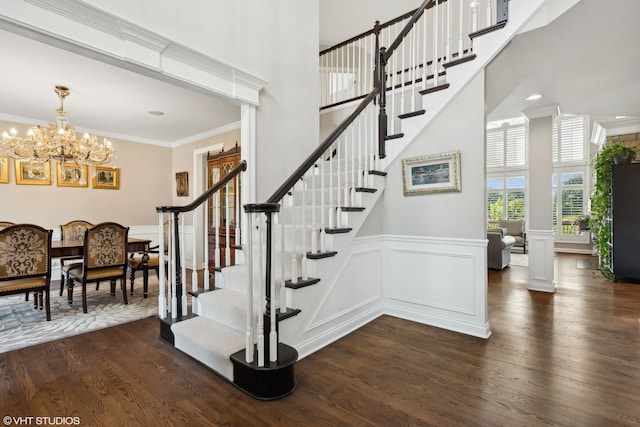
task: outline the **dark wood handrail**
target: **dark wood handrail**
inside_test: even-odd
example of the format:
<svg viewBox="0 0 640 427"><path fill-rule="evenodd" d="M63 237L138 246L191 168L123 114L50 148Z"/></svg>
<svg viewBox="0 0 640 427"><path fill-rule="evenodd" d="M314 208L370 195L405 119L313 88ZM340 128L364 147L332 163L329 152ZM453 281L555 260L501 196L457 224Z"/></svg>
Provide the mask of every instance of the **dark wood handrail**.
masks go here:
<svg viewBox="0 0 640 427"><path fill-rule="evenodd" d="M378 84L360 103L353 112L338 125L334 130L311 154L275 192L267 201L267 203L278 203L298 181L322 156L357 117L370 103L374 101L380 90L379 84Z"/></svg>
<svg viewBox="0 0 640 427"><path fill-rule="evenodd" d="M424 0L420 7L417 9L411 18L407 23L403 29L398 35L394 41L386 50L383 59L383 63L386 64L388 60L396 49L402 42L404 38L411 30L413 26L421 16L426 9L434 6L437 0Z"/></svg>
<svg viewBox="0 0 640 427"><path fill-rule="evenodd" d="M404 14L382 24L377 25L373 28L349 39L332 46L321 51L320 52L320 56L321 56L346 45L363 38L376 33L376 27L380 30L395 24L414 15L418 10L418 8ZM429 9L435 5L435 0L433 2L427 5L424 9ZM439 0L438 4L445 2L449 0Z"/></svg>
<svg viewBox="0 0 640 427"><path fill-rule="evenodd" d="M157 213L164 212L182 213L191 211L197 208L230 181L242 172L245 171L247 166L246 161L242 160L239 165L230 172L213 186L188 205L182 206L164 206L156 207Z"/></svg>

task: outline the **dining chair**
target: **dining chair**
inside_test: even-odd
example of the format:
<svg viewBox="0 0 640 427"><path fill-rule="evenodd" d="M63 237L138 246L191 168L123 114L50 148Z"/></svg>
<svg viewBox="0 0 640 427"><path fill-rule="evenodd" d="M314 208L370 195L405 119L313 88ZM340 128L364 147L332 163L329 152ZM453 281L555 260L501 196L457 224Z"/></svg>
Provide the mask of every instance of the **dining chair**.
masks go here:
<svg viewBox="0 0 640 427"><path fill-rule="evenodd" d="M62 240L83 240L85 230L92 227L92 223L82 220L74 220L60 226L60 236ZM82 258L77 256L60 257L60 271L61 278L59 295L62 297L68 274L67 274L70 269L77 268L82 262Z"/></svg>
<svg viewBox="0 0 640 427"><path fill-rule="evenodd" d="M12 225L15 225L15 223L8 221L0 221L0 230ZM25 292L25 301L28 301L29 299L29 292Z"/></svg>
<svg viewBox="0 0 640 427"><path fill-rule="evenodd" d="M159 245L156 245L149 248L148 252L141 252L137 254L132 253L129 258L128 262L128 266L130 273L130 289L131 295L133 295L135 278L137 271L143 271L143 298L148 298L148 273L149 269L154 269L158 278L159 278ZM167 262L168 244L168 222L165 222L163 226L164 230L164 244L165 266ZM144 261L145 255L147 258L147 270L144 269Z"/></svg>
<svg viewBox="0 0 640 427"><path fill-rule="evenodd" d="M0 229L0 296L34 292L34 306L41 309L45 308L47 321L51 320L50 299L51 259L50 255L52 231L33 224L17 224Z"/></svg>
<svg viewBox="0 0 640 427"><path fill-rule="evenodd" d="M73 291L74 283L80 283L82 287L83 313L87 313L87 283L96 283L100 281L111 281L111 294L115 296L115 285L119 279L123 295L124 305L128 304L126 288L127 256L127 241L129 228L113 222L104 222L87 229L84 234L83 264L67 271L67 286L69 303L73 303Z"/></svg>

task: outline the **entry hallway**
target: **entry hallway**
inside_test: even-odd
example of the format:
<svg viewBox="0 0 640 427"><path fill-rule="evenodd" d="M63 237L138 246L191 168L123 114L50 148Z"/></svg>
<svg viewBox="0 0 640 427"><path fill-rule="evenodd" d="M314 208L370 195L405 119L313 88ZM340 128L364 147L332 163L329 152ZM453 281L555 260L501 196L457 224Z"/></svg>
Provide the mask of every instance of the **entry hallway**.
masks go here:
<svg viewBox="0 0 640 427"><path fill-rule="evenodd" d="M527 268L514 265L501 272L489 271L489 316L493 333L488 341L387 316L382 317L328 347L304 359L296 365L297 389L283 400L268 402L254 400L158 338L158 321L151 318L0 355L0 417L76 417L82 426L220 426L496 426L627 426L640 424L640 285L609 283L593 270L577 268L583 255L559 254L555 260L557 293L551 294L526 291Z"/></svg>

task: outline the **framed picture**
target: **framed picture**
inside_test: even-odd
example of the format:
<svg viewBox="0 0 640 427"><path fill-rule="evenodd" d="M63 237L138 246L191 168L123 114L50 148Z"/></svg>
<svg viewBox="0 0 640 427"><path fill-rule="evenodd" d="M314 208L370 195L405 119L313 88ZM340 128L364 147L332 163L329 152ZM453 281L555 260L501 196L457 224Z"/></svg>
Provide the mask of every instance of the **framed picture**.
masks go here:
<svg viewBox="0 0 640 427"><path fill-rule="evenodd" d="M188 178L188 172L180 172L176 173L176 186L177 196L181 197L189 195Z"/></svg>
<svg viewBox="0 0 640 427"><path fill-rule="evenodd" d="M50 162L41 163L31 162L29 160L15 159L16 184L41 185L51 185L50 166Z"/></svg>
<svg viewBox="0 0 640 427"><path fill-rule="evenodd" d="M460 162L460 152L452 152L411 158L402 160L404 191L405 196L447 192L461 192Z"/></svg>
<svg viewBox="0 0 640 427"><path fill-rule="evenodd" d="M9 174L8 169L9 161L8 157L0 157L0 183L9 183Z"/></svg>
<svg viewBox="0 0 640 427"><path fill-rule="evenodd" d="M93 179L92 187L99 189L119 189L119 176L120 168L95 167L95 173Z"/></svg>
<svg viewBox="0 0 640 427"><path fill-rule="evenodd" d="M87 177L88 173L88 167L85 165L79 165L72 163L63 163L57 162L57 186L66 187L87 187L88 185Z"/></svg>

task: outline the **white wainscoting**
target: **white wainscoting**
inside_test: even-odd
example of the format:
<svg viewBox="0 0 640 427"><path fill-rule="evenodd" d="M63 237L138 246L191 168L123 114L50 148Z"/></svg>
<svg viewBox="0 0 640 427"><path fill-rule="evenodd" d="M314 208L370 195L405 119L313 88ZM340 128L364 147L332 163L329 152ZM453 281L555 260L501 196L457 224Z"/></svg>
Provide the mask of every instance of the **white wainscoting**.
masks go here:
<svg viewBox="0 0 640 427"><path fill-rule="evenodd" d="M401 236L384 236L385 304L385 313L410 320L487 339L491 333L487 312L486 240L454 239Z"/></svg>
<svg viewBox="0 0 640 427"><path fill-rule="evenodd" d="M301 358L322 348L375 319L383 313L382 254L381 237L356 238L351 245L342 265L334 267L334 274L319 277L328 277L316 285L292 291L294 298L294 307L302 310L296 322L285 321L280 324L282 341L295 346Z"/></svg>

